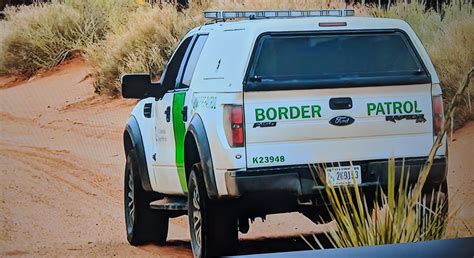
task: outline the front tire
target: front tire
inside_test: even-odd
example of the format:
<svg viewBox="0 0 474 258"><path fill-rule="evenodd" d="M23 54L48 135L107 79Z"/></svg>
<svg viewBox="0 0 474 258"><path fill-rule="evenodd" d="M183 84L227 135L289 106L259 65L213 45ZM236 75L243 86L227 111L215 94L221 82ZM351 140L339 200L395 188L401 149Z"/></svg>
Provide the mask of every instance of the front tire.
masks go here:
<svg viewBox="0 0 474 258"><path fill-rule="evenodd" d="M136 154L134 150L128 152L125 169L124 192L124 204L127 239L130 244L135 246L146 243L151 242L159 244L164 244L167 239L169 218L165 211L154 210L150 208L149 204L158 198L157 193L150 192L146 192L142 187L138 172L138 166Z"/></svg>
<svg viewBox="0 0 474 258"><path fill-rule="evenodd" d="M206 192L200 164L198 163L193 166L189 179L188 188L188 215L192 249L194 257L210 257L226 255L232 255L236 253L238 246L238 234L237 217L230 203L222 203L211 202L208 197Z"/></svg>

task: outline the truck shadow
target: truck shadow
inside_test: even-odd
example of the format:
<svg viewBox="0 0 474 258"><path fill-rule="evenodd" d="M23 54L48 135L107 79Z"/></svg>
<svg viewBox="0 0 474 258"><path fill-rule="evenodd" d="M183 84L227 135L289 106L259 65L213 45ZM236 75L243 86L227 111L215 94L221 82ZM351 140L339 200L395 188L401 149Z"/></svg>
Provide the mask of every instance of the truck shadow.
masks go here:
<svg viewBox="0 0 474 258"><path fill-rule="evenodd" d="M303 240L301 236L295 235L296 236L274 237L269 237L254 239L244 239L239 241L239 254L243 255L252 254L272 253L277 252L285 252L294 251L311 250L311 247ZM323 234L318 234L316 236L324 248L330 248L331 245L327 237ZM303 236L314 248L319 249L319 248L315 241L313 235L309 234Z"/></svg>
<svg viewBox="0 0 474 258"><path fill-rule="evenodd" d="M311 250L311 248L298 234L293 236L277 237L268 237L252 239L241 239L239 242L239 255L261 254L266 253L285 252L296 251ZM189 240L168 240L165 246L174 250L178 249L182 251L182 255L188 252L191 252ZM316 236L323 246L325 248L331 248L330 242L324 234L318 234ZM303 236L313 247L319 249L319 248L314 239L313 235L309 234Z"/></svg>

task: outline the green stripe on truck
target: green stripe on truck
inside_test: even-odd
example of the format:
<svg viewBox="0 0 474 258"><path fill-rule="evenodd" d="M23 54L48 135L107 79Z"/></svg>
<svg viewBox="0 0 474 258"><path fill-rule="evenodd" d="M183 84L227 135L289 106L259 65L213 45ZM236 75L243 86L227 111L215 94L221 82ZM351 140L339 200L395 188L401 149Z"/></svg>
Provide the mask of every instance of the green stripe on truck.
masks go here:
<svg viewBox="0 0 474 258"><path fill-rule="evenodd" d="M184 105L185 100L186 92L175 92L173 98L173 104L172 108L173 124L175 144L175 150L176 164L179 178L182 189L184 193L188 193L184 163L184 145L185 129L185 125L182 119L182 112Z"/></svg>

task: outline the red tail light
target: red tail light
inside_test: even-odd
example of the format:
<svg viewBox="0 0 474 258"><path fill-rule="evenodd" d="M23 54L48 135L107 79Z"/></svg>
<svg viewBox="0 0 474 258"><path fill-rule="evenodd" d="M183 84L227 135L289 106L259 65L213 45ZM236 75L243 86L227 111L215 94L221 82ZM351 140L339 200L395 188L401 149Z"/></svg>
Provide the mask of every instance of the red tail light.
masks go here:
<svg viewBox="0 0 474 258"><path fill-rule="evenodd" d="M433 134L436 136L438 134L442 127L444 122L444 116L443 103L442 96L440 95L438 96L433 96L432 98L433 112Z"/></svg>
<svg viewBox="0 0 474 258"><path fill-rule="evenodd" d="M225 127L226 135L228 142L231 147L242 147L244 144L244 139L243 116L243 109L241 105L225 105L224 110Z"/></svg>

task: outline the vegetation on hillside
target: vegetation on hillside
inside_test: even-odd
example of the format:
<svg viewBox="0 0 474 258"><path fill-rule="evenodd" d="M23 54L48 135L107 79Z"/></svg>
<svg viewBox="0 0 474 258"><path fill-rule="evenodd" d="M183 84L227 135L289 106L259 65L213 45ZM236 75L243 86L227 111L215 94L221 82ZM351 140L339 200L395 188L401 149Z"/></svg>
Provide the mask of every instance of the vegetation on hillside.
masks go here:
<svg viewBox="0 0 474 258"><path fill-rule="evenodd" d="M0 73L19 74L30 76L40 69L53 67L71 56L75 52L82 54L93 68L96 92L109 95L119 95L118 81L120 74L127 72L148 72L155 76L159 76L172 52L186 32L193 27L206 23L200 12L207 9L297 9L346 8L345 1L276 0L235 0L231 1L201 0L192 1L191 7L179 13L174 6L166 5L152 7L145 4L137 6L136 1L128 0L54 0L50 3L7 9L5 21L0 21ZM462 73L474 64L474 9L469 0L456 0L443 6L438 12L426 8L422 2L398 2L385 9L372 5L353 5L357 15L365 16L400 18L408 22L418 34L425 45L435 65L448 101L453 96L455 89L462 77ZM468 108L461 108L457 117L461 123L474 117Z"/></svg>
<svg viewBox="0 0 474 258"><path fill-rule="evenodd" d="M44 3L27 6L13 7L7 9L5 20L0 22L0 73L19 74L26 76L30 76L40 69L45 68L51 68L59 64L77 52L84 54L88 48L104 40L109 31L116 29L124 23L124 18L136 8L133 1L125 0L85 0L81 1L69 0L59 1L54 0L50 3Z"/></svg>
<svg viewBox="0 0 474 258"><path fill-rule="evenodd" d="M118 79L121 74L132 72L148 72L154 77L159 76L178 43L187 32L194 27L202 23L202 13L194 14L192 8L179 13L175 7L167 4L159 8L140 8L135 12L131 14L126 24L109 32L105 40L88 49L86 56L88 62L93 68L93 74L95 78L95 92L113 95L119 94L118 83Z"/></svg>
<svg viewBox="0 0 474 258"><path fill-rule="evenodd" d="M451 100L463 79L466 72L474 66L474 9L471 2L452 1L449 5L444 5L439 13L432 10L426 10L421 3L401 4L395 5L385 11L375 9L372 15L376 16L402 19L409 23L418 35L425 46L434 65L441 82L445 97L446 104ZM468 120L473 120L474 116L469 103L473 101L474 97L470 93L462 97L466 105L461 105L456 111L454 127L458 127L463 124ZM468 91L473 92L474 84L470 84Z"/></svg>

